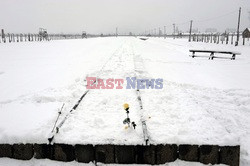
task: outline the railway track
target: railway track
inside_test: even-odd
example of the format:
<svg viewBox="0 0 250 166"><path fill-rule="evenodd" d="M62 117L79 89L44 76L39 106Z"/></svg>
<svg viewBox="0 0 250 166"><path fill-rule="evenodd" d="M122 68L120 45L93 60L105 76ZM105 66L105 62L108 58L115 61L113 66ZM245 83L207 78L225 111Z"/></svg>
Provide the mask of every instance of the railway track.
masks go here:
<svg viewBox="0 0 250 166"><path fill-rule="evenodd" d="M140 114L140 119L143 131L143 136L145 144L148 145L150 140L150 137L147 128L147 124L145 119L143 115L143 111L144 111L142 99L140 90L138 89L136 89L137 99L139 103L141 115ZM141 78L145 77L140 74L142 73L146 73L145 69L143 65L143 61L142 61L141 57L136 55L134 49L133 45L131 45L132 51L133 56L134 68L135 77L137 78ZM148 76L148 73L147 74Z"/></svg>
<svg viewBox="0 0 250 166"><path fill-rule="evenodd" d="M52 143L57 133L58 134L60 130L60 129L64 124L67 119L68 119L72 112L76 110L81 102L82 102L83 98L89 93L90 89L87 89L77 101L70 111L66 114L62 121L57 125L57 120L58 120L60 115L61 115L61 112L59 112L59 115L56 121L53 128L51 133L48 139L50 145ZM102 72L104 68L107 64L114 56L118 50L119 50L121 46L122 48L122 45L116 50L115 51L104 64L101 68L99 72L100 73ZM56 128L56 130L53 129ZM64 107L64 104L63 105Z"/></svg>
<svg viewBox="0 0 250 166"><path fill-rule="evenodd" d="M104 64L99 71L98 74L97 78L102 78L102 74L106 72L107 71L112 71L106 75L112 74L116 75L118 73L113 73L119 70L122 71L122 67L127 67L125 63L129 63L127 62L123 62L125 58L125 60L130 60L131 58L133 65L133 70L132 67L130 73L133 73L136 78L144 77L140 75L140 71L144 69L140 68L143 67L138 63L143 63L137 59L136 58L134 53L134 49L132 45L126 45L126 43L123 43L110 57ZM90 93L91 89L87 89L77 101L70 111L64 116L60 122L60 123L54 125L56 126L56 130L52 130L50 137L48 139L50 145L54 142L56 136L60 131L60 130L67 120L68 119L70 118L71 114L77 110L79 105L83 103L83 99ZM143 112L143 104L140 90L139 89L135 89L136 96L138 103L139 107L138 114L139 117L142 130L143 140L143 144L148 145L150 140L149 133L148 135L146 120L144 119ZM110 67L115 68L114 70L110 69ZM112 65L117 62L116 66Z"/></svg>

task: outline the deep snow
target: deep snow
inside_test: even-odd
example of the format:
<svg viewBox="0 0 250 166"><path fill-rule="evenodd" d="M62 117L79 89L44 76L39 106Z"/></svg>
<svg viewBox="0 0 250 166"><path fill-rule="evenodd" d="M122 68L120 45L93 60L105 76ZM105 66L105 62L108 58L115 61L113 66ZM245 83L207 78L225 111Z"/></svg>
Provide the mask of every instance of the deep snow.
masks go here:
<svg viewBox="0 0 250 166"><path fill-rule="evenodd" d="M47 142L47 139L56 119L58 111L64 102L65 104L60 120L66 115L86 89L86 76L96 77L104 79L133 77L155 79L164 78L164 89L150 89L140 90L144 109L140 111L135 90L120 89L104 90L90 90L77 109L67 119L55 138L54 142L74 143L88 143L143 144L143 137L141 123L142 119L146 120L151 143L178 143L232 145L241 145L241 165L250 165L250 128L249 124L250 106L250 56L250 46L237 46L194 42L188 44L187 39L174 39L151 38L145 41L132 37L120 37L118 38L98 38L79 40L54 41L38 43L22 43L0 44L0 143L14 143L19 142L40 143ZM242 53L233 61L226 59L216 59L212 61L207 58L191 58L188 49L200 49L232 50ZM122 106L125 103L130 103L130 118L138 124L136 130L130 129L125 130L122 122L126 116Z"/></svg>

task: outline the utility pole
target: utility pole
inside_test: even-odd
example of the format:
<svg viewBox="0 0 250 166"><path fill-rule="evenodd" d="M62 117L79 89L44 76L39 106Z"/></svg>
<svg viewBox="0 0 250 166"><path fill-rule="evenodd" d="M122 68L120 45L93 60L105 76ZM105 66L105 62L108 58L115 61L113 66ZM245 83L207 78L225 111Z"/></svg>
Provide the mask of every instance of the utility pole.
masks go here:
<svg viewBox="0 0 250 166"><path fill-rule="evenodd" d="M155 27L154 32L155 38L156 36L156 29Z"/></svg>
<svg viewBox="0 0 250 166"><path fill-rule="evenodd" d="M160 31L161 31L159 26L159 38L161 34Z"/></svg>
<svg viewBox="0 0 250 166"><path fill-rule="evenodd" d="M166 26L164 26L164 39L166 39Z"/></svg>
<svg viewBox="0 0 250 166"><path fill-rule="evenodd" d="M240 6L239 11L238 21L237 32L237 39L235 45L236 46L238 46L239 40L239 32L240 22L241 12L241 8Z"/></svg>
<svg viewBox="0 0 250 166"><path fill-rule="evenodd" d="M118 27L116 27L116 38L118 35Z"/></svg>
<svg viewBox="0 0 250 166"><path fill-rule="evenodd" d="M174 29L173 35L173 39L175 39L175 24L173 24L173 31Z"/></svg>
<svg viewBox="0 0 250 166"><path fill-rule="evenodd" d="M190 25L189 38L189 42L191 42L191 38L192 28L192 24L193 20L190 21Z"/></svg>

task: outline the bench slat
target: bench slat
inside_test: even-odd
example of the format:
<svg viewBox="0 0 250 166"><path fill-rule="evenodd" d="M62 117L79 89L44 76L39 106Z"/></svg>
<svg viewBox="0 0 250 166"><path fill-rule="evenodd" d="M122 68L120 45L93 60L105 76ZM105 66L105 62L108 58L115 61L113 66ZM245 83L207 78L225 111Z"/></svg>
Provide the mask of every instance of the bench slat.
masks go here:
<svg viewBox="0 0 250 166"><path fill-rule="evenodd" d="M190 50L188 51L195 53L193 52L198 52L211 53L216 53L229 54L241 55L242 54L238 52L228 51L223 51L209 50Z"/></svg>

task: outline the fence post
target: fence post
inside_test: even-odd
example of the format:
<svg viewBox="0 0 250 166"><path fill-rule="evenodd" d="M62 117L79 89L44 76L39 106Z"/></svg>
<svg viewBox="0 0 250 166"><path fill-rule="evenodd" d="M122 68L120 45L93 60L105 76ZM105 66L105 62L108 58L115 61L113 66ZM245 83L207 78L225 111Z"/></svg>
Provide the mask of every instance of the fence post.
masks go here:
<svg viewBox="0 0 250 166"><path fill-rule="evenodd" d="M11 36L8 32L9 43L11 43Z"/></svg>
<svg viewBox="0 0 250 166"><path fill-rule="evenodd" d="M232 33L231 40L231 45L233 45L233 41L234 33Z"/></svg>
<svg viewBox="0 0 250 166"><path fill-rule="evenodd" d="M4 29L2 29L2 40L5 44L6 42L6 37L4 31Z"/></svg>
<svg viewBox="0 0 250 166"><path fill-rule="evenodd" d="M229 34L226 34L226 44L228 44L229 40Z"/></svg>
<svg viewBox="0 0 250 166"><path fill-rule="evenodd" d="M15 42L15 36L16 35L12 34L12 41Z"/></svg>

